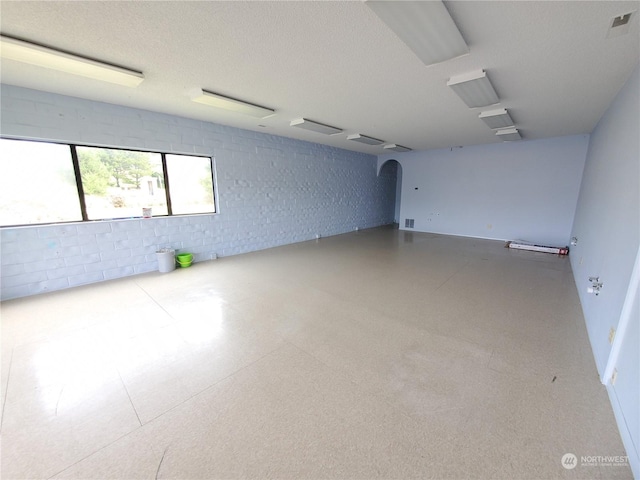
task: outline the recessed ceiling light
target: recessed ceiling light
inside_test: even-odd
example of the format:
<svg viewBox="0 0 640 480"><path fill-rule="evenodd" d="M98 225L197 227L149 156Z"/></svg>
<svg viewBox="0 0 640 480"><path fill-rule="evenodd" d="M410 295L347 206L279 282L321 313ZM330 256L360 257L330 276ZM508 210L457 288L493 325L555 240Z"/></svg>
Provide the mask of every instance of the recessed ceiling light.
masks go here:
<svg viewBox="0 0 640 480"><path fill-rule="evenodd" d="M494 110L484 111L479 114L479 118L485 122L490 128L494 129L508 127L515 125L506 109L496 109Z"/></svg>
<svg viewBox="0 0 640 480"><path fill-rule="evenodd" d="M327 135L334 135L342 133L342 129L324 124L316 122L304 118L300 118L291 121L290 126L301 128L315 132Z"/></svg>
<svg viewBox="0 0 640 480"><path fill-rule="evenodd" d="M389 150L397 152L407 152L413 150L410 148L395 144L388 144L383 147L385 150Z"/></svg>
<svg viewBox="0 0 640 480"><path fill-rule="evenodd" d="M443 2L438 0L424 1L388 1L368 0L365 4L416 54L425 65L431 65L455 58L469 53L469 48Z"/></svg>
<svg viewBox="0 0 640 480"><path fill-rule="evenodd" d="M513 141L520 140L521 136L517 128L508 128L506 129L498 130L495 134L497 138L501 139L503 141Z"/></svg>
<svg viewBox="0 0 640 480"><path fill-rule="evenodd" d="M447 84L470 108L483 107L499 103L499 98L484 70L480 70L451 77Z"/></svg>
<svg viewBox="0 0 640 480"><path fill-rule="evenodd" d="M384 143L384 141L371 137L359 134L354 134L347 136L347 139L366 144L371 145L380 145Z"/></svg>
<svg viewBox="0 0 640 480"><path fill-rule="evenodd" d="M213 107L247 115L258 118L265 118L274 114L275 110L215 93L199 89L196 94L191 97L191 101Z"/></svg>
<svg viewBox="0 0 640 480"><path fill-rule="evenodd" d="M4 58L80 76L130 87L137 87L144 79L144 75L140 72L113 65L95 60L6 36L0 34L0 56Z"/></svg>

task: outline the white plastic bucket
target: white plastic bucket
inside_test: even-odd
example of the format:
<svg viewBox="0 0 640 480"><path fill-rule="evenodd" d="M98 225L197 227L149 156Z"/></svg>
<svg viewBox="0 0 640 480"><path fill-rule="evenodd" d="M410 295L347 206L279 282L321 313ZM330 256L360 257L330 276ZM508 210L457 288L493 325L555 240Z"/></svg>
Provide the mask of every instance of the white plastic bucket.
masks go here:
<svg viewBox="0 0 640 480"><path fill-rule="evenodd" d="M161 273L167 273L175 270L175 250L171 249L162 249L156 252L158 262L158 271Z"/></svg>

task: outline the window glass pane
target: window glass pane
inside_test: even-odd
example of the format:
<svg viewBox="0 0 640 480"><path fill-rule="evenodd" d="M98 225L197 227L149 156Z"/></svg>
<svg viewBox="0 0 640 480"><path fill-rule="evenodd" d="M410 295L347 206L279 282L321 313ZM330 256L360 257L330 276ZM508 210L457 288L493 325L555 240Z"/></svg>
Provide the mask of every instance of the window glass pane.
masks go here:
<svg viewBox="0 0 640 480"><path fill-rule="evenodd" d="M71 155L70 147L65 145L4 139L0 139L0 225L12 225L78 221L82 219Z"/></svg>
<svg viewBox="0 0 640 480"><path fill-rule="evenodd" d="M210 158L166 154L166 162L173 214L214 213L215 209L213 185L212 162Z"/></svg>
<svg viewBox="0 0 640 480"><path fill-rule="evenodd" d="M167 208L161 155L157 153L89 147L76 147L80 168L87 212L89 219L101 219L139 217L143 216L143 209L150 208L152 216L167 215Z"/></svg>

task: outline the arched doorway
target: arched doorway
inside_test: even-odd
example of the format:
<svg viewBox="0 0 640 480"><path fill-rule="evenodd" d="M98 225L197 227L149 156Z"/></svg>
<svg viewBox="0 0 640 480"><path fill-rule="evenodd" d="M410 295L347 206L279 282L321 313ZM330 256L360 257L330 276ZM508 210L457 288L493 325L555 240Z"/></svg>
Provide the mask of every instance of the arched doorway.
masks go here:
<svg viewBox="0 0 640 480"><path fill-rule="evenodd" d="M389 186L390 191L389 198L390 217L393 210L393 220L394 224L399 224L400 216L402 181L402 165L397 160L391 159L384 162L379 168L378 175L381 179L385 179Z"/></svg>

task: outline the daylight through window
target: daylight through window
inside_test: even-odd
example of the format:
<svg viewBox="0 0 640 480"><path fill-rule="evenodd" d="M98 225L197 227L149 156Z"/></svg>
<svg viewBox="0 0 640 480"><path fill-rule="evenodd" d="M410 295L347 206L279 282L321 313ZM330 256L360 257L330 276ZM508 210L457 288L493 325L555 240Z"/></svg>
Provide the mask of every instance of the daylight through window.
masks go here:
<svg viewBox="0 0 640 480"><path fill-rule="evenodd" d="M1 139L0 147L0 225L16 225L78 221L83 220L70 149L64 145Z"/></svg>
<svg viewBox="0 0 640 480"><path fill-rule="evenodd" d="M89 147L76 147L88 219L92 220L110 218L133 217L141 215L144 208L151 208L151 213L156 216L168 214L161 154L136 151Z"/></svg>
<svg viewBox="0 0 640 480"><path fill-rule="evenodd" d="M214 190L212 158L118 149L69 145L6 139L0 139L0 226L37 224L76 221L190 214L216 213Z"/></svg>
<svg viewBox="0 0 640 480"><path fill-rule="evenodd" d="M210 161L208 158L167 154L166 159L167 172L172 195L172 209L174 214L197 213L205 213L214 211L213 180Z"/></svg>

